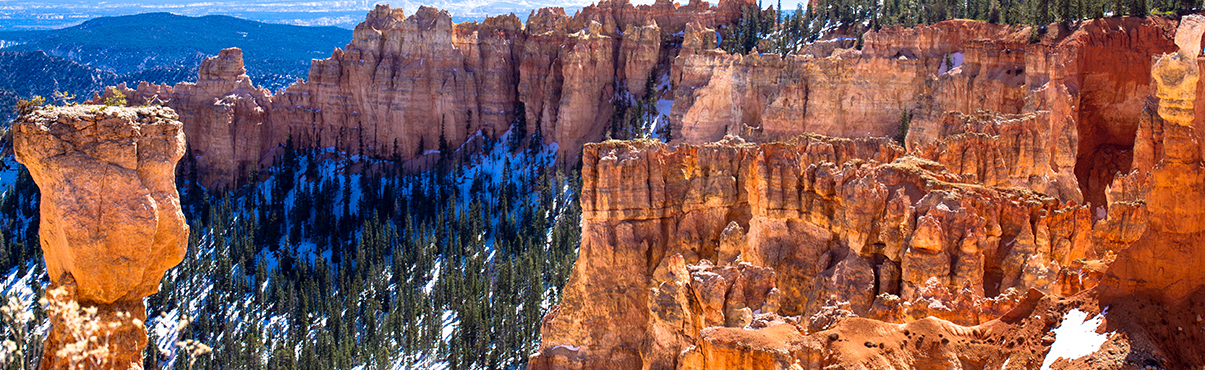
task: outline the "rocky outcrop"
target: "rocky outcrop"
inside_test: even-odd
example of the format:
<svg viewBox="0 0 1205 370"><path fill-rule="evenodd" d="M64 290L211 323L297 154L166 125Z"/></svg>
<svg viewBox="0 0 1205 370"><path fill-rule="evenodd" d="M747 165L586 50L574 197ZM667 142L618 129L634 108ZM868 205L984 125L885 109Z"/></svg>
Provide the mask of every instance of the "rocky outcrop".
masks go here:
<svg viewBox="0 0 1205 370"><path fill-rule="evenodd" d="M570 18L559 8L540 9L529 16L526 25L513 15L490 17L483 21L453 24L449 12L421 6L412 16L380 4L356 28L350 43L326 59L313 61L308 78L274 94L255 87L245 75L240 50L228 49L202 63L198 81L174 86L141 84L135 88L118 87L134 105L159 102L180 112L202 183L209 187L233 184L249 171L271 162L273 150L291 138L298 147L335 147L346 152L403 161L436 154L442 138L452 149L481 137L498 138L515 123L524 124L523 133L541 133L545 142L558 142L563 162L576 161L583 143L602 140L613 116L613 101L618 95L643 96L649 79L668 54L662 39L684 30L689 21L711 27L732 22L739 16L741 7L753 3L743 0L721 0L716 7L699 1L682 6L665 0L638 6L619 0L588 6Z"/></svg>
<svg viewBox="0 0 1205 370"><path fill-rule="evenodd" d="M1205 32L1205 16L1185 16L1181 22L1175 38L1179 51L1159 56L1150 73L1156 85L1152 108L1157 114L1147 118L1153 124L1140 126L1139 130L1156 129L1162 140L1159 153L1136 153L1136 157L1158 158L1156 163L1144 172L1139 170L1115 180L1114 188L1129 187L1144 200L1141 211L1148 221L1133 244L1121 251L1106 275L1107 301L1133 295L1153 296L1170 303L1183 301L1197 290L1205 279L1201 267L1205 265L1205 255L1199 248L1205 238L1205 165L1203 161L1202 131L1205 123L1197 119L1195 111L1205 106L1196 104L1197 90L1201 89L1198 57L1201 50L1201 37ZM1142 146L1141 151L1151 150L1152 146ZM1147 138L1157 134L1141 134ZM1143 182L1139 187L1133 182Z"/></svg>
<svg viewBox="0 0 1205 370"><path fill-rule="evenodd" d="M1015 170L1014 182L1030 182L1019 175L1049 176L1035 181L1031 188L1065 200L1104 206L1105 189L1115 173L1127 173L1145 96L1150 96L1150 57L1174 49L1170 34L1176 23L1162 18L1111 18L1083 22L1070 31L1058 25L1037 42L1030 42L1030 28L954 20L910 28L892 27L866 34L863 50L811 47L804 55L783 57L769 54L730 55L714 49L714 32L688 30L681 55L674 61L673 137L689 143L711 142L730 134L765 142L811 133L842 137L896 137L907 133L908 148L942 144L940 132L951 111L973 116L982 111L1004 114L1039 115L1029 126L1037 130L1024 146L1047 151L1051 162L1033 162L1036 168ZM907 121L912 129L900 128Z"/></svg>
<svg viewBox="0 0 1205 370"><path fill-rule="evenodd" d="M1025 39L1022 28L965 21L948 21L912 29L896 27L866 34L864 50L837 49L830 55L777 56L769 54L729 55L718 50L698 50L692 55L684 54L674 62L675 96L672 119L683 141L697 143L717 140L726 134L752 134L768 140L791 137L805 132L844 137L896 136L902 113L914 111L915 119L928 119L932 111L939 121L947 109L972 113L977 109L988 109L991 102L959 97L956 90L946 94L931 93L940 83L936 80L966 63L979 62L963 57L972 49L986 44L1003 49ZM983 63L1012 64L1025 54L1022 49L1011 53L982 54ZM979 78L981 84L1007 85L1017 74L1010 70L1007 75L993 75ZM991 108L1011 104L1020 106L1019 92L996 98ZM1009 109L991 109L1005 113L1019 113L1019 106ZM958 102L973 102L981 107L965 104L954 106ZM952 97L956 102L933 102Z"/></svg>
<svg viewBox="0 0 1205 370"><path fill-rule="evenodd" d="M1069 295L1083 288L1074 261L1104 257L1092 244L1090 209L1021 188L985 186L951 172L939 163L904 155L903 149L887 139L840 139L805 135L786 143L751 144L732 137L714 144L669 146L658 142L609 142L587 145L583 155L583 238L578 260L560 305L544 321L542 354L532 359L533 367L584 368L617 363L626 367L671 368L688 360L679 355L690 346L702 346L704 327L745 327L766 313L807 318L800 324L822 328L838 312L905 323L932 315L965 325L984 323L1013 308L1028 289Z"/></svg>
<svg viewBox="0 0 1205 370"><path fill-rule="evenodd" d="M273 161L273 150L291 138L298 147L331 147L375 157L428 163L437 155L441 138L452 148L473 148L478 138L496 138L519 122L527 135L539 133L545 143L557 142L563 163L575 163L583 143L600 141L613 123L615 102L645 96L650 79L657 82L659 107L672 100L669 114L672 138L692 144L711 142L730 134L761 142L784 140L806 132L839 137L904 137L908 148L941 145L949 111L975 117L981 110L996 114L1034 116L1024 125L1034 130L1031 138L1002 137L1032 142L1023 146L1051 160L1026 162L1028 153L1000 153L1023 160L1012 164L1034 168L1011 169L1007 182L1096 208L1106 206L1106 188L1117 173L1129 173L1136 146L1158 141L1134 141L1150 86L1151 56L1173 50L1172 33L1177 21L1161 18L1107 18L1053 27L1034 43L1031 28L957 20L911 28L891 27L866 34L863 48L855 51L852 40L825 40L787 58L770 54L730 55L717 49L716 30L736 19L747 0L724 0L713 6L701 0L682 5L663 0L644 6L617 0L587 6L571 17L558 7L532 11L524 25L512 14L453 25L449 13L424 6L409 16L383 5L370 12L347 46L312 64L308 78L274 94L257 88L243 75L240 52L230 49L204 63L197 84L149 85L123 89L135 104L160 101L181 113L203 185L235 184L245 173ZM1151 158L1139 158L1141 166L1152 167Z"/></svg>
<svg viewBox="0 0 1205 370"><path fill-rule="evenodd" d="M20 118L12 127L16 159L26 166L41 192L39 233L47 270L52 287L64 287L63 294L46 296L53 301L78 301L79 305L97 307L101 330L115 330L111 335L93 334L107 339L109 348L103 356L104 368L125 369L142 367L142 351L147 342L143 298L158 291L160 280L166 270L181 262L185 254L188 231L180 206L175 184L175 167L185 150L182 126L174 112L166 108L133 108L77 105L38 111ZM51 318L54 326L47 339L42 369L73 369L75 360L58 352L78 339L72 335L72 325L86 325L56 316ZM109 327L108 323L117 323L116 329Z"/></svg>
<svg viewBox="0 0 1205 370"><path fill-rule="evenodd" d="M184 123L184 131L189 139L187 145L197 163L198 177L205 180L205 186L231 184L237 179L258 168L261 158L267 150L276 145L272 128L269 122L273 98L269 91L256 87L246 73L241 50L233 48L223 50L216 56L204 60L198 70L197 83L182 83L172 86L142 83L133 91L120 84L117 89L123 90L133 105L160 104L173 108L179 115L179 120ZM98 97L94 103L104 101Z"/></svg>
<svg viewBox="0 0 1205 370"><path fill-rule="evenodd" d="M951 111L941 121L920 121L910 128L908 139L915 143L913 148L917 156L931 159L945 165L949 171L963 176L966 180L992 186L1023 187L1064 200L1080 201L1082 196L1074 173L1078 140L1074 126L1062 120L1052 120L1050 111L1020 114L1006 114L980 111L974 116Z"/></svg>
<svg viewBox="0 0 1205 370"><path fill-rule="evenodd" d="M1205 227L1205 166L1197 70L1205 18L1189 15L1180 21L1120 19L1090 22L1075 32L1055 31L1035 45L967 41L963 64L929 81L934 92L914 113L903 150L886 139L841 139L807 135L784 142L749 143L730 135L715 143L670 145L639 141L589 144L583 155L583 237L580 256L561 303L545 319L541 352L530 360L533 368L591 368L619 359L625 367L711 369L734 368L1032 368L1053 364L1053 368L1201 367L1205 363L1195 331L1201 328ZM740 95L756 87L758 68L732 67L749 61L777 74L811 67L775 59L713 55L733 62L712 69L723 78L705 78L705 89ZM1106 341L1095 353L1059 360L1050 347L1063 335L1050 329L1084 317L1070 315L1074 309L1093 317ZM1023 80L1000 76L974 55L996 48L1025 48ZM745 110L739 98L720 99L704 91L690 97L727 105L716 122L740 122ZM1113 61L1097 63L1082 50L1138 42ZM923 42L894 51L906 59L945 44ZM766 141L790 131L773 132L744 124L742 135ZM707 46L705 29L692 27L685 40ZM1151 59L1144 53L1164 49L1173 38L1178 52ZM1108 85L1119 91L1148 90L1142 98L1104 91ZM859 58L886 50L870 40ZM941 110L961 102L976 101L979 107ZM824 60L831 64L852 53L846 50ZM707 108L680 116L706 118ZM1122 73L1143 68L1149 79ZM683 47L699 57L709 52Z"/></svg>

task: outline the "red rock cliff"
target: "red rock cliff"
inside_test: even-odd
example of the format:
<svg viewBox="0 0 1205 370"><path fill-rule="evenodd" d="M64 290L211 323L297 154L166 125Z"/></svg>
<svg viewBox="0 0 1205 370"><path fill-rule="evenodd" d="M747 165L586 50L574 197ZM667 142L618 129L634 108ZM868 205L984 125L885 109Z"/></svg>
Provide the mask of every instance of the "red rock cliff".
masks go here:
<svg viewBox="0 0 1205 370"><path fill-rule="evenodd" d="M974 115L980 110L1006 114L1040 114L1035 130L1019 138L1033 154L1008 153L1010 163L1019 157L1027 168L1006 175L1008 184L1023 185L1065 200L1105 205L1104 190L1115 172L1128 172L1131 152L1145 97L1151 95L1149 75L1151 56L1175 49L1170 36L1176 24L1163 18L1113 18L1083 22L1070 32L1055 26L1039 42L1031 44L1029 28L956 20L912 28L892 27L866 34L864 50L840 49L784 58L774 55L729 55L714 49L714 31L692 28L682 53L674 62L673 136L691 144L715 141L730 133L765 140L785 139L806 132L842 137L890 137L898 135L905 111L911 117L907 145L911 148L934 144L949 134L948 111ZM1044 160L1028 162L1031 155L1041 155ZM697 43L708 47L690 47Z"/></svg>
<svg viewBox="0 0 1205 370"><path fill-rule="evenodd" d="M601 140L611 120L616 86L636 96L643 94L646 81L662 58L662 37L684 30L688 21L710 26L730 23L739 16L741 6L752 3L744 0L723 0L715 7L699 0L683 6L665 0L638 6L619 0L586 7L570 18L559 7L533 11L525 26L513 15L492 17L480 22L453 24L447 12L423 6L412 16L380 4L353 32L353 39L344 49L336 49L330 58L313 62L308 78L274 94L256 88L245 75L240 51L231 48L202 63L198 82L173 86L141 84L135 89L121 87L135 105L156 99L179 111L205 185L228 184L272 157L268 153L291 137L301 147L331 147L381 158L413 159L438 148L441 136L454 148L478 135L497 138L514 124L519 107L523 107L526 133L542 133L546 142L558 142L563 161L575 161L583 143Z"/></svg>
<svg viewBox="0 0 1205 370"><path fill-rule="evenodd" d="M907 151L886 139L840 139L809 134L784 141L752 144L730 135L715 143L607 142L587 145L583 155L583 237L580 255L561 302L545 319L540 352L531 358L531 368L781 368L1036 368L1050 362L1057 368L1205 367L1199 335L1205 304L1205 244L1205 155L1199 58L1205 17L1191 16L1181 20L1120 18L1088 22L1066 35L1052 35L1035 44L998 40L964 40L962 65L925 79L907 136ZM781 81L818 63L864 63L885 51L900 63L950 44L894 41L894 52L869 36L863 52L843 52L821 60L697 54L677 60L686 71L692 62L719 61L702 87L686 94L695 101L681 118L685 136L712 123L688 120L716 112L727 114L714 122L741 124L739 134L760 139L782 137L803 121L742 121L742 113L763 109L739 96L803 95L808 107L817 99L808 89L746 81ZM1048 358L1059 325L1073 308L1100 315L1106 342L1091 354L1073 359ZM868 98L856 81L829 85L818 94ZM883 31L915 36L946 27L997 27L953 22L925 29ZM898 123L898 113L872 104L874 114ZM1100 47L1113 52L1114 60L1095 59ZM1022 48L1023 56L984 56ZM841 74L840 68L816 68L824 73ZM849 111L827 112L828 117L846 117ZM689 140L711 140L708 133ZM701 107L709 101L724 108Z"/></svg>
<svg viewBox="0 0 1205 370"><path fill-rule="evenodd" d="M544 324L542 354L532 360L535 367L570 368L623 364L622 368L675 367L683 350L699 343L703 327L743 327L762 315L811 317L818 326L832 307L890 321L910 321L932 315L970 326L990 320L1011 308L1027 288L1064 295L1078 291L1080 282L1074 260L1103 257L1090 241L1091 221L1088 209L1024 189L984 186L950 172L939 163L904 155L903 149L886 139L837 139L805 135L788 142L757 145L734 139L699 146L638 142L610 142L588 145L583 155L583 240L578 260L560 306L550 313Z"/></svg>

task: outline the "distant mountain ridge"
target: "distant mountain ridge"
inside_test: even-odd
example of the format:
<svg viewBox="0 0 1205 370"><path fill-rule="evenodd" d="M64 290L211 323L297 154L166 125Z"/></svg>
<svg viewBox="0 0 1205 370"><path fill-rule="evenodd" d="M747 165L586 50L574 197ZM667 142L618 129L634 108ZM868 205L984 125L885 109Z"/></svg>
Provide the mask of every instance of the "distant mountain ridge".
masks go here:
<svg viewBox="0 0 1205 370"><path fill-rule="evenodd" d="M226 16L189 17L165 13L146 13L135 15L97 18L72 27L47 31L18 31L0 32L4 44L19 43L4 49L10 51L44 51L51 56L60 57L119 75L145 74L141 79L154 82L173 83L195 78L195 68L205 57L213 55L223 48L236 47L243 49L249 64L248 74L265 87L280 88L306 75L311 59L327 57L334 48L344 46L351 38L351 30L334 27L310 27L263 23Z"/></svg>
<svg viewBox="0 0 1205 370"><path fill-rule="evenodd" d="M574 0L557 2L546 0L467 0L463 1L445 0L399 0L389 1L367 0L348 0L321 2L286 0L219 0L199 2L176 0L137 0L118 2L99 2L88 0L41 0L36 2L26 1L6 4L0 11L0 30L32 30L59 29L79 24L88 19L154 12L166 12L186 16L224 15L261 22L305 26L334 26L351 29L377 4L386 4L414 13L421 4L448 10L457 22L479 20L492 16L513 13L524 19L532 10L554 6L564 7L569 14L592 2L591 0ZM651 3L651 0L638 0L633 3Z"/></svg>
<svg viewBox="0 0 1205 370"><path fill-rule="evenodd" d="M50 56L41 51L0 51L0 123L5 123L13 117L13 107L18 99L28 98L36 95L45 97L49 102L53 103L52 95L57 91L63 91L78 95L82 99L84 94L101 90L106 86L118 83L119 76L113 72L103 71L63 58ZM146 74L138 74L135 78Z"/></svg>

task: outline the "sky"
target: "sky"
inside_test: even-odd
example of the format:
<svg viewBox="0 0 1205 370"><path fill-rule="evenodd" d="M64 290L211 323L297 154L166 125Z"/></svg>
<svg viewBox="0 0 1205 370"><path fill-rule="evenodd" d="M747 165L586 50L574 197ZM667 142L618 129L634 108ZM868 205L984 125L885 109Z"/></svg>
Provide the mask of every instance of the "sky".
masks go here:
<svg viewBox="0 0 1205 370"><path fill-rule="evenodd" d="M594 2L590 0L398 0L389 1L367 0L316 1L310 0L127 0L123 1L67 0L0 0L0 31L63 28L79 24L88 19L105 16L127 15L151 12L168 12L181 15L196 16L220 14L265 22L312 26L336 26L350 28L362 20L365 13L379 3L403 8L409 13L423 4L449 10L457 21L480 19L487 15L495 15L513 12L523 17L533 9L551 6L563 6L571 13L576 9ZM794 9L799 0L783 1L783 8ZM635 4L651 4L654 0L631 0ZM776 2L764 2L763 6L773 6ZM683 3L689 0L678 0Z"/></svg>

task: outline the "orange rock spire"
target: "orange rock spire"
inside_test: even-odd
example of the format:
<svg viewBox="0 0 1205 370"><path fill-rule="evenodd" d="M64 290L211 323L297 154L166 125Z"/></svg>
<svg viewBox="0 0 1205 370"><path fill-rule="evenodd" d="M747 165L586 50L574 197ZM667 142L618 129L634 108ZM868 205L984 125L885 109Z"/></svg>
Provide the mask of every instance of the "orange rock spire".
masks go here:
<svg viewBox="0 0 1205 370"><path fill-rule="evenodd" d="M13 130L16 158L28 168L41 193L39 234L52 290L63 288L59 294L47 294L50 304L63 310L49 310L53 327L47 340L41 369L68 369L84 362L92 368L115 369L142 369L142 352L147 342L143 298L157 292L163 273L183 260L189 231L182 214L175 184L175 167L185 149L182 125L170 108L132 108L78 105L36 111L15 121ZM108 350L100 355L84 356L68 348L81 339L87 344L90 336L102 337L105 343L90 343L86 349L104 345ZM98 309L82 321L78 320L80 313L71 303ZM98 328L88 329L94 323Z"/></svg>

